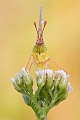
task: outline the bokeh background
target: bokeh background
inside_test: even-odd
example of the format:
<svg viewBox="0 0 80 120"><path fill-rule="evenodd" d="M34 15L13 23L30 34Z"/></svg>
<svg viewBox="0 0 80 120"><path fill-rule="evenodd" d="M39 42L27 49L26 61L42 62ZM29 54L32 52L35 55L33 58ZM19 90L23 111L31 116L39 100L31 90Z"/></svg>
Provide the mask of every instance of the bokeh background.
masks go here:
<svg viewBox="0 0 80 120"><path fill-rule="evenodd" d="M31 53L31 51L35 43L36 39L36 32L32 22L36 21L38 24L39 10L40 5L44 6L43 7L43 17L45 21L46 19L48 23L44 32L44 39L46 46L47 46L49 55L53 58L70 74L70 78L69 80L74 89L74 90L70 92L66 100L64 101L54 108L49 112L47 120L80 120L80 0L22 0L0 0L0 120L36 120L35 114L34 113L32 109L25 104L21 95L14 88L10 80L14 76L16 72L20 72L22 67L25 66ZM54 64L51 64L51 65L54 70Z"/></svg>

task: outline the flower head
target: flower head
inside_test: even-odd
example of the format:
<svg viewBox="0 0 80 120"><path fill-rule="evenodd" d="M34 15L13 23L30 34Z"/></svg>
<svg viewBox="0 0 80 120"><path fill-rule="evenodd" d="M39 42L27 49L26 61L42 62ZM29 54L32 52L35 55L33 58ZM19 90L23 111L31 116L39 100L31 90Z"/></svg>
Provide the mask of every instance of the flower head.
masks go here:
<svg viewBox="0 0 80 120"><path fill-rule="evenodd" d="M69 91L73 89L68 81L69 76L64 70L60 70L53 72L53 70L51 69L40 70L36 71L36 78L37 88L34 95L33 94L33 80L29 70L25 70L25 68L22 68L22 71L19 75L18 73L14 76L16 77L11 79L11 80L14 86L17 91L23 94L24 101L25 101L27 105L31 106L33 105L35 101L33 100L32 99L33 97L36 101L36 104L37 102L39 106L40 104L40 107L46 108L45 106L47 106L47 108L50 106L50 108L58 104L65 99L66 99L67 95L68 95ZM32 100L32 102L30 101Z"/></svg>
<svg viewBox="0 0 80 120"><path fill-rule="evenodd" d="M28 69L26 72L25 68L22 68L22 72L20 74L16 73L15 78L12 78L11 80L15 88L18 92L22 92L23 93L29 91L30 92L34 91L32 89L33 81L29 71Z"/></svg>

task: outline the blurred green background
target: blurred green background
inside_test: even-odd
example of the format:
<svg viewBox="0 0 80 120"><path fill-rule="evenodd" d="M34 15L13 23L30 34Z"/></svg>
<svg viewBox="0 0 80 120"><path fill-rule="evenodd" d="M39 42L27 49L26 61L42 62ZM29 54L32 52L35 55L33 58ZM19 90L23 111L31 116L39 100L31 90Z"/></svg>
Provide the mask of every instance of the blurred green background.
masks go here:
<svg viewBox="0 0 80 120"><path fill-rule="evenodd" d="M47 46L49 55L53 58L70 74L70 78L69 80L74 89L74 90L70 92L67 99L54 108L49 112L47 120L80 120L80 0L22 0L0 0L0 120L36 120L35 114L34 113L32 109L25 104L21 95L14 88L10 80L14 76L16 72L20 72L22 67L25 66L31 53L31 51L35 43L36 39L36 32L34 27L33 24L34 21L38 22L39 14L39 8L41 4L43 7L43 19L48 21L48 23L45 29L44 34L44 39L46 46ZM54 64L52 64L52 68L54 69Z"/></svg>

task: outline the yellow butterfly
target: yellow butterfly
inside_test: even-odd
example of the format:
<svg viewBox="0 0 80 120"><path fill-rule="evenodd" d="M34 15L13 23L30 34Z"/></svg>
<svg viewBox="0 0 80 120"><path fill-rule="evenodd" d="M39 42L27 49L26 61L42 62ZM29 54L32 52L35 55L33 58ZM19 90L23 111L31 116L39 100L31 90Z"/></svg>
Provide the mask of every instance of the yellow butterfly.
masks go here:
<svg viewBox="0 0 80 120"><path fill-rule="evenodd" d="M34 22L34 26L35 26L37 32L37 36L36 43L33 48L31 55L28 61L27 65L25 69L27 69L28 66L31 58L32 58L32 62L30 66L30 69L33 63L34 63L37 69L37 70L42 69L46 69L48 65L48 61L51 60L53 60L53 61L56 65L62 69L62 67L58 65L52 58L48 56L47 51L47 49L44 43L43 36L43 32L46 25L47 21L44 21L42 18L42 6L40 6L40 13L39 22L39 26L37 30L36 22Z"/></svg>

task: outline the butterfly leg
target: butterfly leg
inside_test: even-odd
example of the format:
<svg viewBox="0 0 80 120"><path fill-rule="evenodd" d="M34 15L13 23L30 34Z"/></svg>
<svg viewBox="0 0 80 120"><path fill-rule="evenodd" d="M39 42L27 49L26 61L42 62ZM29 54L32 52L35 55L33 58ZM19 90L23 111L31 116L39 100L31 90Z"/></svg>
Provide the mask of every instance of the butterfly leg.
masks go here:
<svg viewBox="0 0 80 120"><path fill-rule="evenodd" d="M32 61L29 68L29 72L30 71L33 64L33 63Z"/></svg>
<svg viewBox="0 0 80 120"><path fill-rule="evenodd" d="M29 59L25 68L25 71L27 69L31 59L32 55L30 55Z"/></svg>
<svg viewBox="0 0 80 120"><path fill-rule="evenodd" d="M37 65L38 61L33 59L33 62L36 72L37 70L40 77L40 73Z"/></svg>
<svg viewBox="0 0 80 120"><path fill-rule="evenodd" d="M63 70L68 74L67 71L64 70L52 57L51 59L57 66L58 67Z"/></svg>
<svg viewBox="0 0 80 120"><path fill-rule="evenodd" d="M56 65L58 67L63 70L68 74L56 61L52 58L50 56L44 63L44 64L48 62L50 60L52 60Z"/></svg>

